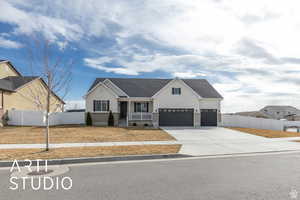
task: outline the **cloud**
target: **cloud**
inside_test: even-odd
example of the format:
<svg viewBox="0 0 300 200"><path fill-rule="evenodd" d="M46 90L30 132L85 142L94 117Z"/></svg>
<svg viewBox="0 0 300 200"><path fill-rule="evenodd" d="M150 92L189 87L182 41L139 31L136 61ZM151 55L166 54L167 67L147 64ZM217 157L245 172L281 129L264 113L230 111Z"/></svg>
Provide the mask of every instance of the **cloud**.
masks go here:
<svg viewBox="0 0 300 200"><path fill-rule="evenodd" d="M70 43L75 42L83 52L85 66L109 73L137 76L149 73L155 74L161 72L167 76L174 77L195 78L204 76L225 96L223 111L255 110L267 104L280 103L296 105L300 92L299 82L296 77L300 74L300 52L298 47L300 43L299 9L300 3L296 0L292 0L287 3L283 1L255 0L250 1L230 0L226 1L216 0L191 1L173 0L147 0L143 1L133 0L79 0L69 1L53 0L49 3L36 0L1 0L0 5L1 11L0 22L10 24L12 28L11 34L19 35L40 32L46 37L56 41L61 48Z"/></svg>
<svg viewBox="0 0 300 200"><path fill-rule="evenodd" d="M42 33L44 37L50 40L55 41L59 39L59 37L63 37L63 39L70 41L74 40L78 40L82 35L83 31L79 25L71 23L64 19L43 15L39 13L32 10L21 9L20 3L22 7L27 6L31 3L28 1L11 1L2 0L0 3L1 13L0 18L0 22L7 23L15 26L14 30L14 34L21 34L30 35L37 32ZM36 5L32 1L32 6Z"/></svg>
<svg viewBox="0 0 300 200"><path fill-rule="evenodd" d="M193 78L206 76L206 74L200 73L195 73L190 71L188 72L175 72L174 71L173 76L181 78Z"/></svg>
<svg viewBox="0 0 300 200"><path fill-rule="evenodd" d="M11 40L5 39L6 38L0 36L0 47L5 48L14 48L12 49L20 48L22 45L19 43Z"/></svg>
<svg viewBox="0 0 300 200"><path fill-rule="evenodd" d="M84 60L86 65L95 68L103 70L107 72L112 72L117 74L136 75L143 73L158 71L162 71L166 72L171 73L175 76L181 75L181 77L185 76L193 77L202 76L206 74L202 71L206 71L205 65L201 68L204 62L208 62L207 58L201 56L187 55L166 55L157 54L148 56L139 55L135 55L131 58L129 60L125 58L116 56L116 57L87 58ZM196 71L195 66L199 67ZM111 64L116 65L111 67Z"/></svg>

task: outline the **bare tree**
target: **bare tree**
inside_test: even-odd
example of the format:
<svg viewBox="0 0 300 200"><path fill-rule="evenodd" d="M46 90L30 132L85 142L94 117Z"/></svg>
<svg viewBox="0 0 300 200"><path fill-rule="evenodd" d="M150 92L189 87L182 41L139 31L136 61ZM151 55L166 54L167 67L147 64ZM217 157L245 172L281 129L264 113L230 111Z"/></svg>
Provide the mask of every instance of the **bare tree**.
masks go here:
<svg viewBox="0 0 300 200"><path fill-rule="evenodd" d="M33 75L32 80L35 80L37 77L41 82L41 84L31 84L28 88L28 92L22 96L36 105L38 110L44 111L45 115L45 137L46 151L50 150L49 149L50 138L49 121L49 117L51 113L56 111L60 108L63 112L63 107L58 106L61 105L56 95L57 93L59 95L61 100L63 100L67 94L69 90L70 83L72 76L73 60L66 57L63 50L58 50L58 46L53 42L40 38L36 37L32 37L29 41L26 41L24 49L27 56L28 66L29 71Z"/></svg>

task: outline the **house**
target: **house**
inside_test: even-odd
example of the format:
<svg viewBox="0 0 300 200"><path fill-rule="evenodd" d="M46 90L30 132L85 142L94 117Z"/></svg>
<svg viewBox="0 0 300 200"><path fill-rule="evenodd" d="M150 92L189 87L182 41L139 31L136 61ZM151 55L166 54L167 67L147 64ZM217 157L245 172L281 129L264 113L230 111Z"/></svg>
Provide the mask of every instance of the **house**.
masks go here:
<svg viewBox="0 0 300 200"><path fill-rule="evenodd" d="M209 83L207 80L201 79L148 79L126 78L97 78L93 83L85 96L86 107L86 111L91 113L92 120L94 125L107 125L109 111L112 111L116 125L123 126L141 125L158 127L159 126L217 126L220 121L220 103L223 98Z"/></svg>
<svg viewBox="0 0 300 200"><path fill-rule="evenodd" d="M234 115L246 116L251 117L260 118L264 118L268 119L271 117L259 111L245 111L247 112L243 112L231 113Z"/></svg>
<svg viewBox="0 0 300 200"><path fill-rule="evenodd" d="M45 105L44 102L46 102L46 92L47 86L45 82L40 77L28 76L22 76L10 62L6 60L0 60L0 124L3 116L6 111L11 110L38 110L45 109L38 105ZM50 99L51 105L49 110L59 112L63 111L64 101L59 98L56 94L52 93Z"/></svg>
<svg viewBox="0 0 300 200"><path fill-rule="evenodd" d="M299 120L300 116L300 110L299 110L296 108L291 106L277 105L268 105L270 106L266 106L259 111L264 114L269 116L270 118L275 119L280 119L295 120Z"/></svg>

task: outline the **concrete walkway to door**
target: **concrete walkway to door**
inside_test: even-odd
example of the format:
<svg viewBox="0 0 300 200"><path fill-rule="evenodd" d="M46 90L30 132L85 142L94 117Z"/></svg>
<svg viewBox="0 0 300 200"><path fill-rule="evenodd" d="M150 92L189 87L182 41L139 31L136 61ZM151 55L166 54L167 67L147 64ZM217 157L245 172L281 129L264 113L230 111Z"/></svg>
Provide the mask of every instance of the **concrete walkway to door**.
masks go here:
<svg viewBox="0 0 300 200"><path fill-rule="evenodd" d="M196 128L192 128L164 127L163 129L167 132L173 136L183 145L179 153L184 154L193 155L193 156L212 155L233 154L248 153L269 152L276 151L283 151L300 150L300 143L296 142L287 141L270 139L241 132L229 129L218 127Z"/></svg>

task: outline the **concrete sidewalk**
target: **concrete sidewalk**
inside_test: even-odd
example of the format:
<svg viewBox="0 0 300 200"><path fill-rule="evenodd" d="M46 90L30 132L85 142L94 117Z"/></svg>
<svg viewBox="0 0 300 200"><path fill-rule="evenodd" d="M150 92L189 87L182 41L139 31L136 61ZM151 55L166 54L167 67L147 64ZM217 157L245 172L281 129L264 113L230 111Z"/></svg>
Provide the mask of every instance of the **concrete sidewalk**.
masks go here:
<svg viewBox="0 0 300 200"><path fill-rule="evenodd" d="M109 142L89 143L66 143L50 144L50 148L61 148L80 147L92 147L111 146L120 146L139 145L164 145L181 144L177 141L140 141L138 142ZM0 144L0 149L24 149L41 148L45 148L45 144Z"/></svg>

